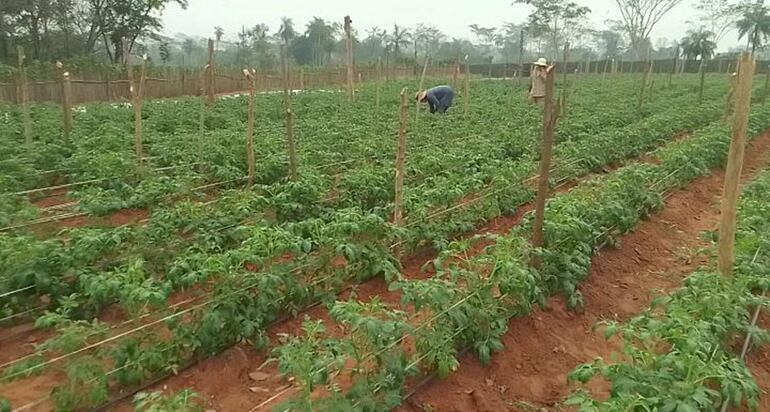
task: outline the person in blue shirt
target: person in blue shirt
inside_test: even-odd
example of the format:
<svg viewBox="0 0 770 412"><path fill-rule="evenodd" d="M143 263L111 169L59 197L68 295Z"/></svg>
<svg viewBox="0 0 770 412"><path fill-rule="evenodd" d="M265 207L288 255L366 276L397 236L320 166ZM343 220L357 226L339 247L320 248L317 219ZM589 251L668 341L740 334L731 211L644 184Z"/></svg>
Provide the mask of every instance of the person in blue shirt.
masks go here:
<svg viewBox="0 0 770 412"><path fill-rule="evenodd" d="M454 96L454 92L452 88L446 85L442 85L426 90L418 92L416 98L418 102L428 104L430 109L430 113L445 113L452 105Z"/></svg>

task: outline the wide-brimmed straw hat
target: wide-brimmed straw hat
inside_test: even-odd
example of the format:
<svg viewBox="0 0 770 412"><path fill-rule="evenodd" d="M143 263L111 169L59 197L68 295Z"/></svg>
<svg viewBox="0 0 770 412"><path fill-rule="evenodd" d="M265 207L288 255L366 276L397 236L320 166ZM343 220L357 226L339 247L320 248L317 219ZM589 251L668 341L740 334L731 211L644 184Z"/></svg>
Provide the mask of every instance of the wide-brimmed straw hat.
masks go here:
<svg viewBox="0 0 770 412"><path fill-rule="evenodd" d="M415 97L417 101L421 101L425 99L427 95L427 91L421 91L417 93Z"/></svg>
<svg viewBox="0 0 770 412"><path fill-rule="evenodd" d="M548 66L547 61L545 58L540 58L533 64L535 65L543 67L547 67Z"/></svg>

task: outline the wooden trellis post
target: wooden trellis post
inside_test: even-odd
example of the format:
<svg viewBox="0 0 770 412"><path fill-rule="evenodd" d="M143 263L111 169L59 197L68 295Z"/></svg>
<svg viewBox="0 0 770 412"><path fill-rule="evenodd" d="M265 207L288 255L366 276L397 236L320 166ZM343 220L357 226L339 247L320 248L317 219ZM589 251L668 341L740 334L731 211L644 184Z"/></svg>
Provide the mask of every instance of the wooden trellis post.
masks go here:
<svg viewBox="0 0 770 412"><path fill-rule="evenodd" d="M19 73L19 83L22 109L23 123L23 129L25 145L29 154L31 154L33 149L32 144L32 123L29 105L28 85L27 78L26 69L24 65L24 61L26 57L22 46L17 46L18 69Z"/></svg>
<svg viewBox="0 0 770 412"><path fill-rule="evenodd" d="M69 73L64 71L63 63L57 61L55 65L57 70L57 76L60 83L61 102L63 118L63 135L65 143L69 141L72 128L71 94L71 86Z"/></svg>
<svg viewBox="0 0 770 412"><path fill-rule="evenodd" d="M344 16L344 27L346 39L346 71L348 99L352 102L355 97L354 72L353 50L352 29L351 25L352 21L350 16Z"/></svg>
<svg viewBox="0 0 770 412"><path fill-rule="evenodd" d="M734 260L734 249L739 182L742 170L751 100L752 84L755 68L753 57L750 53L744 53L739 64L739 72L736 90L736 111L733 119L731 144L726 169L724 191L722 202L719 232L718 253L718 270L725 276L732 275Z"/></svg>
<svg viewBox="0 0 770 412"><path fill-rule="evenodd" d="M198 157L199 161L204 159L205 141L205 122L207 111L206 82L206 70L200 71L199 80L200 95L199 98L200 102L199 125L198 148Z"/></svg>
<svg viewBox="0 0 770 412"><path fill-rule="evenodd" d="M247 131L246 148L247 154L248 186L250 187L254 184L255 176L254 139L253 141L254 129L255 92L255 84L256 80L253 72L251 72L247 69L243 69L243 72L249 84L249 94L247 118Z"/></svg>
<svg viewBox="0 0 770 412"><path fill-rule="evenodd" d="M703 103L703 98L705 82L705 59L701 57L701 60L699 68L699 103Z"/></svg>
<svg viewBox="0 0 770 412"><path fill-rule="evenodd" d="M214 42L212 39L208 39L208 62L206 67L207 79L207 87L208 103L212 105L215 101L215 86L214 79L215 75L214 58Z"/></svg>
<svg viewBox="0 0 770 412"><path fill-rule="evenodd" d="M124 53L126 60L129 79L129 90L132 96L135 120L135 154L140 167L143 163L143 143L142 102L146 77L146 55L142 57L142 62L140 76L138 86L134 80L132 64L127 48L124 48Z"/></svg>
<svg viewBox="0 0 770 412"><path fill-rule="evenodd" d="M378 57L376 72L376 76L375 91L376 95L375 97L376 107L379 108L380 104L381 97L380 99L381 88L382 66L382 58Z"/></svg>
<svg viewBox="0 0 770 412"><path fill-rule="evenodd" d="M408 117L408 109L407 88L403 88L400 94L400 125L399 130L395 169L395 182L394 205L394 210L393 223L398 226L403 225L403 189L405 169L406 138Z"/></svg>
<svg viewBox="0 0 770 412"><path fill-rule="evenodd" d="M738 77L736 73L730 73L729 84L730 82L730 88L728 93L726 97L725 104L723 120L726 121L729 119L731 112L733 100L736 92L736 82Z"/></svg>
<svg viewBox="0 0 770 412"><path fill-rule="evenodd" d="M426 57L423 67L418 87L418 92L423 91L424 83L428 66L430 59L429 57ZM415 123L419 122L419 118L420 110L421 103L415 99L416 103L415 116Z"/></svg>
<svg viewBox="0 0 770 412"><path fill-rule="evenodd" d="M560 110L562 114L566 114L567 99L568 93L568 65L569 49L570 45L567 41L564 46L563 55L564 72L563 77L563 83L562 94L561 99Z"/></svg>
<svg viewBox="0 0 770 412"><path fill-rule="evenodd" d="M541 144L541 155L537 195L535 207L535 219L533 223L533 233L532 242L533 248L541 248L544 244L544 220L545 204L549 194L549 177L554 139L554 131L558 116L554 100L554 90L555 68L547 73L546 80L546 93L543 114L543 138ZM540 263L538 259L533 259L533 265L538 267Z"/></svg>
<svg viewBox="0 0 770 412"><path fill-rule="evenodd" d="M673 79L673 75L677 73L679 64L680 48L681 47L679 43L677 43L676 53L675 56L672 70L669 74L668 81L668 85L671 86Z"/></svg>
<svg viewBox="0 0 770 412"><path fill-rule="evenodd" d="M654 63L652 60L648 60L648 68L645 72L642 78L642 82L637 108L637 112L641 117L641 112L643 105L644 101L644 97L646 93L648 79L653 69Z"/></svg>
<svg viewBox="0 0 770 412"><path fill-rule="evenodd" d="M296 181L298 177L298 169L296 147L294 139L293 124L293 115L292 106L290 85L289 66L287 52L287 48L283 44L281 52L283 74L284 96L285 128L287 146L289 162L289 176L292 181Z"/></svg>
<svg viewBox="0 0 770 412"><path fill-rule="evenodd" d="M467 54L465 57L465 68L464 91L463 95L464 99L464 116L467 117L469 113L470 95L470 74L469 57Z"/></svg>
<svg viewBox="0 0 770 412"><path fill-rule="evenodd" d="M523 59L525 46L524 43L524 31L523 28L520 32L519 57L518 62L517 77L520 84L524 76L523 64L524 66Z"/></svg>
<svg viewBox="0 0 770 412"><path fill-rule="evenodd" d="M458 79L460 68L459 60L457 61L456 61L453 67L452 80L452 86L454 90L458 90Z"/></svg>

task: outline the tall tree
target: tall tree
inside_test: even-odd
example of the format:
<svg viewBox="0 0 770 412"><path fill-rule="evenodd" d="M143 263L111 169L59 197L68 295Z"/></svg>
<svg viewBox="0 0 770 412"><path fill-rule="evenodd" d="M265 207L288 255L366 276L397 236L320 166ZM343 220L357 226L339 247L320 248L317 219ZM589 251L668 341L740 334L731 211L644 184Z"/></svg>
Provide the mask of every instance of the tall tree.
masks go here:
<svg viewBox="0 0 770 412"><path fill-rule="evenodd" d="M132 51L139 37L153 35L162 28L161 15L166 6L173 3L185 8L188 4L187 0L106 0L99 16L101 20L99 30L104 40L106 52L112 57L113 62L121 62L125 59L122 46L125 40L128 53ZM99 0L89 0L95 3Z"/></svg>
<svg viewBox="0 0 770 412"><path fill-rule="evenodd" d="M712 40L715 36L713 32L701 28L697 30L689 30L686 36L682 39L680 43L683 56L689 60L694 60L701 59L706 60L711 58L715 53L717 46L717 44Z"/></svg>
<svg viewBox="0 0 770 412"><path fill-rule="evenodd" d="M622 35L616 31L612 30L603 30L595 34L595 36L598 48L604 59L613 59L618 57L622 53L623 43Z"/></svg>
<svg viewBox="0 0 770 412"><path fill-rule="evenodd" d="M747 38L747 49L751 49L751 53L755 53L757 49L761 48L770 36L770 11L764 4L764 0L759 0L755 2L744 4L741 10L741 17L736 23L739 33L739 39Z"/></svg>
<svg viewBox="0 0 770 412"><path fill-rule="evenodd" d="M219 47L221 40L225 33L223 28L219 26L215 26L214 29L215 38L216 42L216 50L219 50Z"/></svg>
<svg viewBox="0 0 770 412"><path fill-rule="evenodd" d="M694 8L699 11L697 18L701 26L705 26L714 35L712 40L718 44L725 36L735 29L735 23L740 17L740 7L731 0L698 0Z"/></svg>
<svg viewBox="0 0 770 412"><path fill-rule="evenodd" d="M277 34L279 38L284 44L288 45L297 35L294 26L293 20L288 17L282 17L280 26Z"/></svg>
<svg viewBox="0 0 770 412"><path fill-rule="evenodd" d="M619 25L628 36L633 53L639 58L646 56L650 42L649 38L651 33L660 20L674 8L683 2L683 0L614 0L617 6L621 16Z"/></svg>
<svg viewBox="0 0 770 412"><path fill-rule="evenodd" d="M387 41L389 49L393 51L396 58L400 57L401 50L408 45L411 38L411 34L409 30L394 23L393 31L388 35Z"/></svg>
<svg viewBox="0 0 770 412"><path fill-rule="evenodd" d="M159 52L161 60L163 63L167 63L170 61L171 57L171 53L169 43L166 41L162 41L159 46Z"/></svg>
<svg viewBox="0 0 770 412"><path fill-rule="evenodd" d="M573 40L570 37L575 34L574 29L579 26L584 25L586 17L591 11L589 7L581 6L572 1L564 0L515 0L515 3L525 4L535 7L528 17L528 31L532 36L546 38L550 44L553 57L561 50L561 42Z"/></svg>
<svg viewBox="0 0 770 412"><path fill-rule="evenodd" d="M326 61L328 62L336 43L336 38L340 29L339 25L334 23L330 24L320 17L315 17L308 23L305 34L310 42L313 55L313 64L320 67Z"/></svg>

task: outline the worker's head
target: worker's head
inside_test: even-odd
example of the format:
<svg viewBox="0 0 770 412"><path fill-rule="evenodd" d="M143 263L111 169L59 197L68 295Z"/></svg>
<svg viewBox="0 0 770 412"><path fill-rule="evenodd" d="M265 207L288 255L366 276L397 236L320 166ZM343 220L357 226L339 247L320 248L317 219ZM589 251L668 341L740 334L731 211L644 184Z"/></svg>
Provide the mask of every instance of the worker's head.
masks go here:
<svg viewBox="0 0 770 412"><path fill-rule="evenodd" d="M544 58L540 58L535 62L533 63L536 69L545 70L548 66L547 60Z"/></svg>
<svg viewBox="0 0 770 412"><path fill-rule="evenodd" d="M416 92L415 98L417 102L422 102L426 101L427 97L427 91L424 90L417 93Z"/></svg>

